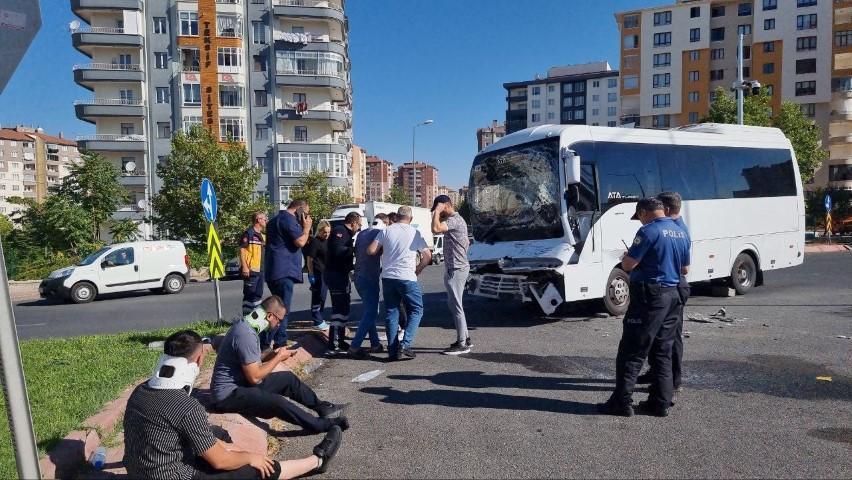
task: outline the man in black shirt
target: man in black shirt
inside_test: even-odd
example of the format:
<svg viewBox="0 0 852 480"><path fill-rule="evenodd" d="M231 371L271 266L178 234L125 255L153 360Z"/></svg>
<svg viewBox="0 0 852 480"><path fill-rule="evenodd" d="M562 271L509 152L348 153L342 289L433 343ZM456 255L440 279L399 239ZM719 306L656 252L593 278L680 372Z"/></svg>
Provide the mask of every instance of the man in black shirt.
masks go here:
<svg viewBox="0 0 852 480"><path fill-rule="evenodd" d="M323 312L328 291L328 287L323 278L325 269L328 247L328 241L331 231L331 227L328 221L322 219L317 226L316 234L304 249L311 293L311 309L315 330L325 330L330 327L324 318Z"/></svg>
<svg viewBox="0 0 852 480"><path fill-rule="evenodd" d="M345 341L345 325L350 314L351 290L350 273L354 267L354 238L361 226L361 216L356 212L351 212L344 218L344 223L333 228L328 241L328 248L325 280L330 292L332 304L332 320L329 335L329 349L334 352L341 350L348 350L349 346Z"/></svg>
<svg viewBox="0 0 852 480"><path fill-rule="evenodd" d="M323 441L314 448L314 454L304 458L280 463L260 454L229 449L228 445L214 436L207 420L207 414L203 407L190 393L204 358L204 350L200 336L195 331L186 330L173 333L165 342L163 354L151 379L137 387L129 398L124 418L125 455L123 461L131 478L160 479L264 479L291 478L311 472L324 472L338 449L342 431L336 426L328 432Z"/></svg>

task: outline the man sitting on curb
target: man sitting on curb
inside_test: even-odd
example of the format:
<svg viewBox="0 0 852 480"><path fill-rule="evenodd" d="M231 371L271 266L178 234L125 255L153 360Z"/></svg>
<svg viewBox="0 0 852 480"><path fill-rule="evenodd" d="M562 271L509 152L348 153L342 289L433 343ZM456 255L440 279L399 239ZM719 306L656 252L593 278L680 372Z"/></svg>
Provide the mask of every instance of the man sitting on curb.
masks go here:
<svg viewBox="0 0 852 480"><path fill-rule="evenodd" d="M228 449L227 445L213 434L203 407L190 393L204 358L204 351L201 337L195 331L185 330L172 334L165 342L164 351L150 380L136 387L128 401L124 418L125 453L123 461L131 478L172 479L264 479L293 478L311 472L323 473L338 450L342 435L338 426L330 429L324 440L314 448L314 455L280 463L260 454Z"/></svg>
<svg viewBox="0 0 852 480"><path fill-rule="evenodd" d="M264 300L260 307L232 325L218 349L211 385L213 407L222 412L235 413L267 419L276 417L312 432L326 432L336 425L345 431L348 427L348 420L342 414L345 405L337 405L319 400L316 394L293 373L289 371L272 372L276 366L297 352L282 347L261 355L259 333L267 329L275 330L288 312L279 296L273 295ZM319 418L298 407L288 398L316 412Z"/></svg>

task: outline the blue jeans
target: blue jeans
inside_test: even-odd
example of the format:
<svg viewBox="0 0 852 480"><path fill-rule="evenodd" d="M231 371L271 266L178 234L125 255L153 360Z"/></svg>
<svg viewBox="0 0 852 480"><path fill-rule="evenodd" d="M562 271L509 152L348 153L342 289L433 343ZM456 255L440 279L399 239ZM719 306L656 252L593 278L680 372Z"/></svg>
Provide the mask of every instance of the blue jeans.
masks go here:
<svg viewBox="0 0 852 480"><path fill-rule="evenodd" d="M399 348L406 349L410 348L423 315L423 303L421 290L418 282L414 281L382 278L382 285L385 304L387 312L386 327L388 350L391 355L395 355ZM400 303L404 303L408 317L408 323L401 344L398 339Z"/></svg>
<svg viewBox="0 0 852 480"><path fill-rule="evenodd" d="M369 334L371 348L380 344L376 323L379 311L379 284L378 279L369 279L356 276L355 281L356 288L362 301L363 312L351 345L352 350L360 347L365 337Z"/></svg>
<svg viewBox="0 0 852 480"><path fill-rule="evenodd" d="M273 330L266 330L260 334L260 338L261 350L273 346L285 346L287 341L287 329L291 303L294 289L294 280L290 278L283 278L274 280L266 281L271 294L279 296L282 300L287 311L287 313L280 323L277 329Z"/></svg>

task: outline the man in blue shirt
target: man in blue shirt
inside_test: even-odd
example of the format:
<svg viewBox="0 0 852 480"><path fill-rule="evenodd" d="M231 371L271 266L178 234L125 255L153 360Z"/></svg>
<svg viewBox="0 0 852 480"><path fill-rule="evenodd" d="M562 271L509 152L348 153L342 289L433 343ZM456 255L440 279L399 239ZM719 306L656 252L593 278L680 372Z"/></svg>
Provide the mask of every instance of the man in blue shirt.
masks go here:
<svg viewBox="0 0 852 480"><path fill-rule="evenodd" d="M640 404L642 409L655 416L667 416L672 397L673 385L671 366L671 353L678 317L678 308L681 303L677 289L682 275L686 274L690 263L689 240L687 233L665 215L663 203L654 197L639 200L634 217L643 223L622 261L622 268L630 274L630 304L623 320L623 333L616 360L616 385L613 393L607 402L598 406L601 413L624 416L633 416L632 394L639 373L650 351L650 362L655 376L649 389L648 401Z"/></svg>
<svg viewBox="0 0 852 480"><path fill-rule="evenodd" d="M355 259L354 282L362 302L363 312L350 348L350 352L354 358L365 359L370 357L370 353L382 353L384 349L379 339L376 323L379 311L380 293L381 260L379 256L367 254L368 247L387 226L388 216L382 213L375 215L372 227L358 234L355 243ZM361 344L368 334L371 348L361 348Z"/></svg>
<svg viewBox="0 0 852 480"><path fill-rule="evenodd" d="M267 225L267 239L265 259L266 266L265 271L266 281L271 293L281 298L288 313L288 316L282 319L278 328L263 332L260 339L262 350L273 346L286 346L287 338L287 324L293 294L294 284L303 282L302 263L303 257L301 250L308 242L313 221L309 214L310 208L305 200L293 200L288 207L270 220Z"/></svg>

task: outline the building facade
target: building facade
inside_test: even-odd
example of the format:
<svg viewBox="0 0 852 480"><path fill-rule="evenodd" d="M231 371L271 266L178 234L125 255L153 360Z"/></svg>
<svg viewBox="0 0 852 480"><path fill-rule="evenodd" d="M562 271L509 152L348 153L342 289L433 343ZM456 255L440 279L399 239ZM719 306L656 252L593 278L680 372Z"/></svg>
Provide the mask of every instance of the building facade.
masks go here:
<svg viewBox="0 0 852 480"><path fill-rule="evenodd" d="M448 196L453 204L454 205L458 206L460 202L460 196L459 191L451 188L447 186L438 186L438 195L444 195Z"/></svg>
<svg viewBox="0 0 852 480"><path fill-rule="evenodd" d="M817 172L815 183L833 188L852 189L852 0L834 0L833 35L834 39L832 60L831 109L829 116L829 158L824 167Z"/></svg>
<svg viewBox="0 0 852 480"><path fill-rule="evenodd" d="M365 201L366 195L366 150L353 144L352 149L352 154L351 171L352 175L351 188L351 196L354 202L360 203Z"/></svg>
<svg viewBox="0 0 852 480"><path fill-rule="evenodd" d="M396 178L396 184L409 196L414 206L426 208L431 208L432 201L438 194L438 169L428 164L420 162L407 162L398 167Z"/></svg>
<svg viewBox="0 0 852 480"><path fill-rule="evenodd" d="M392 163L377 156L370 156L366 156L365 169L366 184L365 197L365 201L384 201L389 194L394 183L394 171Z"/></svg>
<svg viewBox="0 0 852 480"><path fill-rule="evenodd" d="M611 126L617 126L619 117L619 72L611 68L607 61L550 68L546 77L542 77L527 81L505 83L503 87L507 90L506 133L510 133L530 127L547 124L581 124Z"/></svg>
<svg viewBox="0 0 852 480"><path fill-rule="evenodd" d="M251 159L265 171L257 189L276 203L287 201L292 187L303 173L312 170L327 171L332 187L351 189L351 85L349 77L348 24L340 0L71 0L72 10L87 25L72 25L72 44L92 62L74 66L74 80L92 93L91 97L75 102L77 117L95 125L96 134L79 137L80 148L104 154L123 172L122 180L132 199L116 216L140 220L149 212L150 196L161 187L155 171L156 163L167 161L172 133L199 124L209 129L221 142L232 140L245 144Z"/></svg>
<svg viewBox="0 0 852 480"><path fill-rule="evenodd" d="M62 137L45 134L41 128L16 127L0 129L0 214L8 215L20 210L21 206L8 203L8 197L19 197L32 199L40 202L44 200L50 188L60 183L63 178L68 175L70 166L79 162L80 157L76 142Z"/></svg>
<svg viewBox="0 0 852 480"><path fill-rule="evenodd" d="M505 122L498 122L497 120L493 120L491 126L477 129L477 139L478 151L482 150L488 146L496 142L501 138L506 135L506 126Z"/></svg>

